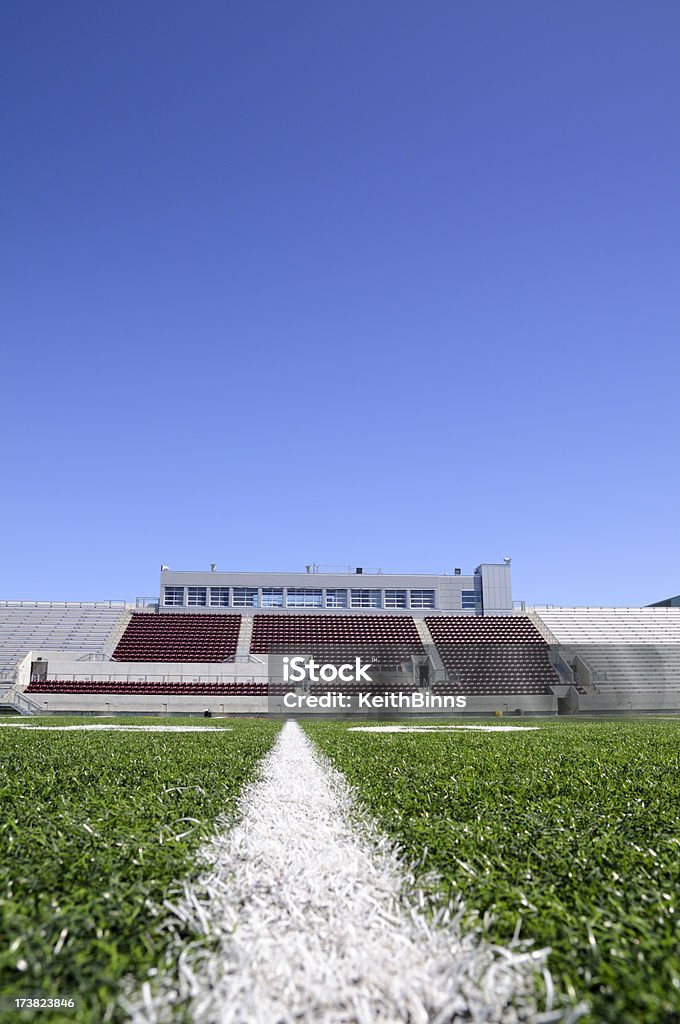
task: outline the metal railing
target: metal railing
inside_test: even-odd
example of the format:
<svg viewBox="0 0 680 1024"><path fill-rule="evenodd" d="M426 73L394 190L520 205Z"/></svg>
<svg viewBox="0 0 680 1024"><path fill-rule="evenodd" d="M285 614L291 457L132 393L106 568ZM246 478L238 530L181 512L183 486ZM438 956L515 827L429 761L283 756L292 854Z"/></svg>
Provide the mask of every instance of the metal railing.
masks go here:
<svg viewBox="0 0 680 1024"><path fill-rule="evenodd" d="M12 687L9 690L2 692L1 699L3 704L12 707L22 715L31 715L41 713L43 709L41 704L32 697L27 696L25 693Z"/></svg>
<svg viewBox="0 0 680 1024"><path fill-rule="evenodd" d="M83 675L76 673L61 673L48 680L32 680L32 685L38 685L44 681L47 685L58 683L87 684L97 685L108 684L114 685L136 683L142 683L150 685L181 684L201 686L207 685L246 684L264 682L275 677L262 676L258 675L246 676L236 673L202 677L194 675L176 674L144 674L138 673L101 675L94 678L90 675Z"/></svg>
<svg viewBox="0 0 680 1024"><path fill-rule="evenodd" d="M110 608L111 609L128 607L128 603L123 600L89 601L74 602L64 601L42 601L14 600L0 600L0 607L5 608L39 608L74 609L78 608L89 609L93 609Z"/></svg>

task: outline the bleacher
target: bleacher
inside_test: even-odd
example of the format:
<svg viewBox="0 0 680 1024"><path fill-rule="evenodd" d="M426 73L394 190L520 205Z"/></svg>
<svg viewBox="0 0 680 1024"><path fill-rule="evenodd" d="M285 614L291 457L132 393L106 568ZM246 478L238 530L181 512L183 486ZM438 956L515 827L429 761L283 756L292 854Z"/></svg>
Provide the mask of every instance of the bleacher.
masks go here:
<svg viewBox="0 0 680 1024"><path fill-rule="evenodd" d="M130 621L113 654L113 660L131 662L182 662L187 663L234 662L236 654L241 618L239 614L175 613L161 614L138 613L131 616Z"/></svg>
<svg viewBox="0 0 680 1024"><path fill-rule="evenodd" d="M0 605L0 678L10 676L19 661L31 650L52 650L100 653L126 613L124 602L87 603L2 601Z"/></svg>
<svg viewBox="0 0 680 1024"><path fill-rule="evenodd" d="M680 688L680 608L585 608L537 607L532 610L547 628L560 646L563 657L572 664L577 658L585 665L589 685L597 693L642 693L652 690L666 691Z"/></svg>
<svg viewBox="0 0 680 1024"><path fill-rule="evenodd" d="M438 684L435 692L483 696L546 695L552 692L551 687L561 682L549 659L549 646L529 618L525 616L432 616L426 618L426 623L448 676L448 683Z"/></svg>
<svg viewBox="0 0 680 1024"><path fill-rule="evenodd" d="M307 689L359 693L368 689L407 692L417 686L422 664L428 662L427 631L440 657L433 655L429 667L434 693L478 697L549 696L565 685L551 662L551 652L572 667L578 692L611 697L613 701L664 692L659 704L680 697L680 608L533 608L528 615L430 615L417 623L411 615L256 612L239 644L241 614L194 612L133 612L115 603L89 604L0 603L0 676L4 667L8 680L16 664L29 650L78 652L73 660L83 660L80 655L112 653L113 662L194 664L194 682L159 667L156 679L144 668L113 669L108 680L93 671L91 679L80 678L80 668L50 663L52 680L32 680L26 695L102 694L258 697L283 694L297 684L280 681L280 666L270 657L297 654L335 665L361 658L363 664L371 663L371 681L305 680ZM227 670L228 676L212 679L199 666L208 663L235 663L238 649L240 661L270 655L269 680L234 669Z"/></svg>
<svg viewBox="0 0 680 1024"><path fill-rule="evenodd" d="M406 616L382 615L344 615L267 614L254 615L250 653L255 654L304 654L320 658L331 664L339 664L359 656L365 662L371 662L386 670L396 670L401 663L410 661L412 655L424 655L424 648L413 619Z"/></svg>
<svg viewBox="0 0 680 1024"><path fill-rule="evenodd" d="M98 680L48 680L31 683L25 692L32 695L67 694L158 695L179 696L267 696L267 682L207 682L193 683L185 682Z"/></svg>

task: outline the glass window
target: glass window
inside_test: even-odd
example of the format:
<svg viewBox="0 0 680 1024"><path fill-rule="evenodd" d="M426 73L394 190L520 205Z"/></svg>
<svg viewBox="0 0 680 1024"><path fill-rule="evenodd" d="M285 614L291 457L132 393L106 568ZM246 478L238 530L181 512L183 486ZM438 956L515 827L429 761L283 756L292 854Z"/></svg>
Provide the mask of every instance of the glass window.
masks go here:
<svg viewBox="0 0 680 1024"><path fill-rule="evenodd" d="M406 590L394 589L385 589L385 608L407 608L407 594Z"/></svg>
<svg viewBox="0 0 680 1024"><path fill-rule="evenodd" d="M461 600L462 608L476 610L481 608L481 597L475 590L463 590L461 593Z"/></svg>
<svg viewBox="0 0 680 1024"><path fill-rule="evenodd" d="M249 587L233 587L233 606L238 607L258 607L258 589Z"/></svg>
<svg viewBox="0 0 680 1024"><path fill-rule="evenodd" d="M229 606L229 587L210 587L210 605L222 607Z"/></svg>
<svg viewBox="0 0 680 1024"><path fill-rule="evenodd" d="M434 590L423 590L418 589L410 591L410 604L411 608L435 608L435 594Z"/></svg>
<svg viewBox="0 0 680 1024"><path fill-rule="evenodd" d="M264 608L279 607L283 607L283 588L270 588L262 588L262 599L261 606Z"/></svg>
<svg viewBox="0 0 680 1024"><path fill-rule="evenodd" d="M187 598L187 604L190 606L205 606L207 603L207 587L201 587L189 586L187 589L188 593Z"/></svg>
<svg viewBox="0 0 680 1024"><path fill-rule="evenodd" d="M351 589L351 607L356 608L381 608L381 591L378 589Z"/></svg>
<svg viewBox="0 0 680 1024"><path fill-rule="evenodd" d="M326 589L326 607L331 608L347 608L347 591L344 589Z"/></svg>
<svg viewBox="0 0 680 1024"><path fill-rule="evenodd" d="M300 588L288 588L287 593L287 607L322 607L322 589Z"/></svg>
<svg viewBox="0 0 680 1024"><path fill-rule="evenodd" d="M184 587L166 586L164 589L164 605L169 606L182 606L184 603Z"/></svg>

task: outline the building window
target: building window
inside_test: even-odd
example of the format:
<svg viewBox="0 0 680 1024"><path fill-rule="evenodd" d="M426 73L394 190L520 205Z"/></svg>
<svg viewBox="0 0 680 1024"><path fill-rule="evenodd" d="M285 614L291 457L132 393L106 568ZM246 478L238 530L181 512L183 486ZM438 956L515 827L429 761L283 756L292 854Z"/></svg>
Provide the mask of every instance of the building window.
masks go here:
<svg viewBox="0 0 680 1024"><path fill-rule="evenodd" d="M477 592L473 590L461 590L461 602L463 610L477 610L481 609L481 595Z"/></svg>
<svg viewBox="0 0 680 1024"><path fill-rule="evenodd" d="M261 606L264 608L283 607L283 588L270 588L262 588L262 599Z"/></svg>
<svg viewBox="0 0 680 1024"><path fill-rule="evenodd" d="M233 587L233 607L258 607L258 589L249 587Z"/></svg>
<svg viewBox="0 0 680 1024"><path fill-rule="evenodd" d="M210 587L210 605L214 607L224 607L229 606L229 587Z"/></svg>
<svg viewBox="0 0 680 1024"><path fill-rule="evenodd" d="M407 608L407 594L406 590L394 589L385 589L385 608Z"/></svg>
<svg viewBox="0 0 680 1024"><path fill-rule="evenodd" d="M347 591L344 589L326 589L326 608L347 608Z"/></svg>
<svg viewBox="0 0 680 1024"><path fill-rule="evenodd" d="M287 588L287 607L322 607L322 589L300 588Z"/></svg>
<svg viewBox="0 0 680 1024"><path fill-rule="evenodd" d="M435 594L434 590L423 590L418 589L410 591L410 608L435 608Z"/></svg>
<svg viewBox="0 0 680 1024"><path fill-rule="evenodd" d="M180 606L184 605L184 587L166 586L164 589L164 606Z"/></svg>
<svg viewBox="0 0 680 1024"><path fill-rule="evenodd" d="M187 603L190 606L205 606L207 603L207 587L188 586Z"/></svg>
<svg viewBox="0 0 680 1024"><path fill-rule="evenodd" d="M381 608L381 591L378 589L351 589L351 607L356 608Z"/></svg>

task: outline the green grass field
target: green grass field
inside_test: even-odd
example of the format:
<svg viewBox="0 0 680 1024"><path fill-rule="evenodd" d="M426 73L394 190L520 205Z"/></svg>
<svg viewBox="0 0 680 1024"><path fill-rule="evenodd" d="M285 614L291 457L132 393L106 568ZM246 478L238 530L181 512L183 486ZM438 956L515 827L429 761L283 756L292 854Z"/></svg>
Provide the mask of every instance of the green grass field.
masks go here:
<svg viewBox="0 0 680 1024"><path fill-rule="evenodd" d="M212 733L61 732L0 728L0 916L2 935L0 950L0 991L5 998L32 995L76 997L80 1004L75 1011L3 1014L3 1019L105 1021L107 1006L115 1005L122 977L144 978L148 969L161 961L167 940L157 929L155 910L172 892L172 883L196 872L195 853L200 843L212 832L217 817L232 812L239 793L274 740L279 727L274 722L177 720L60 718L21 721L39 727L56 724L211 724Z"/></svg>
<svg viewBox="0 0 680 1024"><path fill-rule="evenodd" d="M537 733L366 734L348 731L348 723L307 721L306 731L345 774L367 810L423 872L436 871L442 878L435 899L463 898L472 924L482 925L490 939L507 945L521 921L521 936L553 950L548 964L566 1001L589 1000L593 1009L588 1021L622 1024L677 1024L680 1020L680 938L677 901L680 890L680 720L619 720L614 722L536 720ZM115 1006L124 977L140 981L163 960L167 942L155 912L179 880L201 871L194 855L220 815L233 813L237 796L272 743L280 726L269 721L62 717L20 721L37 729L0 728L0 922L0 991L3 996L75 996L80 1004L74 1012L3 1014L1 1019L97 1021L123 1018ZM212 733L51 732L44 726L106 724L208 726Z"/></svg>
<svg viewBox="0 0 680 1024"><path fill-rule="evenodd" d="M306 724L308 733L355 787L368 811L413 860L442 875L442 898L461 895L472 914L494 916L486 929L492 940L507 944L521 920L521 935L553 950L549 963L557 986L573 1001L586 998L593 1008L589 1020L626 1024L669 1024L680 1020L680 721L636 720L609 722L522 721L541 725L540 731L497 735L467 732L443 734L377 734L349 732L346 723Z"/></svg>

